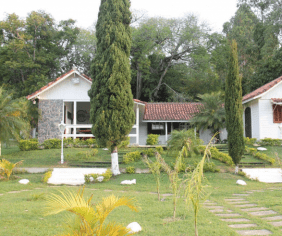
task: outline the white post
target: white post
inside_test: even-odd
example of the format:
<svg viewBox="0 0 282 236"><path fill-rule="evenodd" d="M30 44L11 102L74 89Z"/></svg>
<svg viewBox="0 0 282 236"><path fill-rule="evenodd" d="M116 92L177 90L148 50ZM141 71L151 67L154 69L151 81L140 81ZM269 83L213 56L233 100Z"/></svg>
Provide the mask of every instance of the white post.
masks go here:
<svg viewBox="0 0 282 236"><path fill-rule="evenodd" d="M139 146L139 107L137 103L136 106L137 104L136 115L136 136L137 134L136 138L136 142Z"/></svg>
<svg viewBox="0 0 282 236"><path fill-rule="evenodd" d="M168 137L168 133L167 130L168 132L167 126L167 122L165 122L165 140L167 144Z"/></svg>
<svg viewBox="0 0 282 236"><path fill-rule="evenodd" d="M63 132L62 134L61 147L61 164L65 163L64 162L63 148Z"/></svg>
<svg viewBox="0 0 282 236"><path fill-rule="evenodd" d="M115 147L111 154L111 168L113 175L117 175L121 174L119 168L118 158L117 147Z"/></svg>
<svg viewBox="0 0 282 236"><path fill-rule="evenodd" d="M74 106L73 110L74 114L73 115L73 120L74 120L73 122L74 128L73 127L74 132L73 130L74 138L75 140L76 138L76 132L77 118L77 103L78 102L74 101Z"/></svg>

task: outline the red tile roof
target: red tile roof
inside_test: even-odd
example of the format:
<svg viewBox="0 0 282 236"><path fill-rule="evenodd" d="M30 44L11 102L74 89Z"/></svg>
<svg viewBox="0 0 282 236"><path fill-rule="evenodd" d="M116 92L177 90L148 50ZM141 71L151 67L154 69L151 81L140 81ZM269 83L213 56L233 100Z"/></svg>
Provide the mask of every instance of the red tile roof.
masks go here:
<svg viewBox="0 0 282 236"><path fill-rule="evenodd" d="M72 73L73 72L75 71L73 69L68 72L59 77L54 80L50 82L46 85L41 88L35 92L27 96L26 98L29 99L42 92L52 85L54 84L66 76ZM82 75L83 77L91 82L92 82L92 79L89 77L83 74Z"/></svg>
<svg viewBox="0 0 282 236"><path fill-rule="evenodd" d="M145 104L146 105L148 103L137 99L133 99L135 102Z"/></svg>
<svg viewBox="0 0 282 236"><path fill-rule="evenodd" d="M201 105L200 103L147 103L146 105L145 112L143 120L188 120L192 118L194 114L199 112L199 109Z"/></svg>
<svg viewBox="0 0 282 236"><path fill-rule="evenodd" d="M274 103L282 103L282 98L271 98Z"/></svg>
<svg viewBox="0 0 282 236"><path fill-rule="evenodd" d="M250 93L244 96L242 100L245 101L255 97L264 93L280 82L282 81L282 76L264 85Z"/></svg>

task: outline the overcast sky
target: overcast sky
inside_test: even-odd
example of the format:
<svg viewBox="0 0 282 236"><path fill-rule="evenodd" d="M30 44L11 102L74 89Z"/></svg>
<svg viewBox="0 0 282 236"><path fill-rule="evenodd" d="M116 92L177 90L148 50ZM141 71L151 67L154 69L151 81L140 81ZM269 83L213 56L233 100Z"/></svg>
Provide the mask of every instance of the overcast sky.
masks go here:
<svg viewBox="0 0 282 236"><path fill-rule="evenodd" d="M147 11L148 16L161 16L169 18L174 17L180 17L187 13L194 13L202 20L208 22L214 31L221 31L223 23L229 20L235 14L237 0L131 0L132 9ZM26 17L28 13L32 11L43 10L48 13L51 14L56 21L65 20L71 18L77 21L76 25L80 27L87 28L93 24L97 19L100 4L100 0L80 0L76 1L70 0L2 0L0 11L0 20L4 19L7 13L15 13L21 17Z"/></svg>

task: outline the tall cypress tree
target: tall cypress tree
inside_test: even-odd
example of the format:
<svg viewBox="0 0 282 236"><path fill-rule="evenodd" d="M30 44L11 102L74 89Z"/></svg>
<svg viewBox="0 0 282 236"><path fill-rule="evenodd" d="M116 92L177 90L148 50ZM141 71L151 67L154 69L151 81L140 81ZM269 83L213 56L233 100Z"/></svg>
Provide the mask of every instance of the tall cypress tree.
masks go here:
<svg viewBox="0 0 282 236"><path fill-rule="evenodd" d="M229 60L228 65L228 74L226 79L225 94L225 99L226 121L226 126L228 134L228 146L229 154L232 158L233 162L238 165L244 152L244 143L243 120L242 95L242 87L241 83L242 79L239 75L238 59L237 52L237 44L235 40L232 40Z"/></svg>
<svg viewBox="0 0 282 236"><path fill-rule="evenodd" d="M133 98L130 85L131 75L129 58L131 45L131 34L130 23L131 19L130 4L129 0L101 0L96 28L97 46L96 56L92 63L91 74L93 81L89 96L91 100L91 105L90 118L93 125L92 131L96 138L99 145L111 148L112 166L113 175L119 174L117 147L126 137L132 128L135 118L133 107Z"/></svg>

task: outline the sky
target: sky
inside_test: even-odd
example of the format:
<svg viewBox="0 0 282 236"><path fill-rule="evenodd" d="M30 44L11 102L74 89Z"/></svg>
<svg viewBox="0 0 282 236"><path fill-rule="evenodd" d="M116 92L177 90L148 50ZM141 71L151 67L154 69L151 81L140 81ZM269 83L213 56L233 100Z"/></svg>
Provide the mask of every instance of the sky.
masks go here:
<svg viewBox="0 0 282 236"><path fill-rule="evenodd" d="M131 0L131 8L135 10L141 10L147 12L148 17L159 16L170 18L175 18L180 17L188 13L193 13L197 15L200 20L208 22L213 31L222 32L222 25L230 19L235 14L237 0ZM56 21L71 19L77 20L76 25L83 28L88 28L97 20L100 3L100 0L80 0L76 1L70 0L2 0L0 11L0 20L5 19L6 14L15 13L22 18L26 17L28 13L32 11L43 10L47 13L51 14Z"/></svg>

